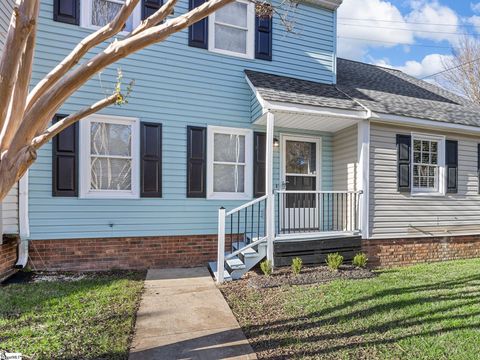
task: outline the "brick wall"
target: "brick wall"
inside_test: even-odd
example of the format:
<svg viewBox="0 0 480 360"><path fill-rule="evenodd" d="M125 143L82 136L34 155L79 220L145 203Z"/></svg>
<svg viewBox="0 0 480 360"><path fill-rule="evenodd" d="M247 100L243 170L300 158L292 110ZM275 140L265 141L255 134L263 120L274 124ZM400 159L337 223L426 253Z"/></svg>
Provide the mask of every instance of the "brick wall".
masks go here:
<svg viewBox="0 0 480 360"><path fill-rule="evenodd" d="M179 236L157 237L125 238L77 239L59 240L38 240L30 241L29 256L31 269L40 270L90 271L97 270L126 269L142 269L153 268L205 266L208 262L216 259L217 253L217 235L196 235L194 236Z"/></svg>
<svg viewBox="0 0 480 360"><path fill-rule="evenodd" d="M0 283L4 279L10 275L15 271L13 268L16 262L17 258L17 249L18 239L14 237L4 237L3 242L0 246Z"/></svg>
<svg viewBox="0 0 480 360"><path fill-rule="evenodd" d="M480 257L480 234L473 236L458 236L436 237L423 238L389 239L362 240L362 248L369 258L369 262L372 266L379 267L389 267L409 265L418 263Z"/></svg>

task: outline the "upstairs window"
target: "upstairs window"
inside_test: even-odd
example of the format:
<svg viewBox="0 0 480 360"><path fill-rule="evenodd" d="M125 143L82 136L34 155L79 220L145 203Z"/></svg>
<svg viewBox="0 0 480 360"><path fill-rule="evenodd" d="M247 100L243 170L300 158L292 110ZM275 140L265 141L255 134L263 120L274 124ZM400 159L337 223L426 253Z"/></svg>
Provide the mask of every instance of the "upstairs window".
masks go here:
<svg viewBox="0 0 480 360"><path fill-rule="evenodd" d="M218 10L210 16L209 25L209 50L225 54L249 58L254 58L254 45L255 11L255 7L253 3L241 1L236 1Z"/></svg>
<svg viewBox="0 0 480 360"><path fill-rule="evenodd" d="M82 0L81 21L82 26L96 29L105 25L109 22L114 19L114 18L125 2L125 0ZM125 34L132 31L140 22L140 6L137 6L127 21L124 30L121 32Z"/></svg>

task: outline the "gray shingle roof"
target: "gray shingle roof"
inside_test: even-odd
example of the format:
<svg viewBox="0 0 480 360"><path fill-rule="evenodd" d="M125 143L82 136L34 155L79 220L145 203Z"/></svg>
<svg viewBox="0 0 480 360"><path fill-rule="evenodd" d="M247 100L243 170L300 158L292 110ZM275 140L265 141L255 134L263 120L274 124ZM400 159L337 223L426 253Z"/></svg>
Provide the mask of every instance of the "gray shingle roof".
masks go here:
<svg viewBox="0 0 480 360"><path fill-rule="evenodd" d="M337 85L329 85L250 71L246 71L248 78L266 100L305 104L344 109L361 110L357 104L351 104L352 99L356 100L373 111L373 112L467 125L480 126L480 107L460 96L451 93L427 82L419 80L400 71L338 58L337 63Z"/></svg>
<svg viewBox="0 0 480 360"><path fill-rule="evenodd" d="M247 70L245 72L248 78L253 85L260 93L263 99L267 101L273 101L336 108L346 110L365 110L349 97L331 85L309 81Z"/></svg>

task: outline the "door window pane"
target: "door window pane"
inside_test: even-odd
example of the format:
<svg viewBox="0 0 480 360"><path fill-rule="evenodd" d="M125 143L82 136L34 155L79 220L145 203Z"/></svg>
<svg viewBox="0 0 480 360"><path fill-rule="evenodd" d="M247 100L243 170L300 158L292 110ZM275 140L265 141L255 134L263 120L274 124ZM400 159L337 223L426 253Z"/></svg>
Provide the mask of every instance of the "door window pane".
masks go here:
<svg viewBox="0 0 480 360"><path fill-rule="evenodd" d="M297 141L286 141L286 174L297 174L316 175L316 143L305 142Z"/></svg>

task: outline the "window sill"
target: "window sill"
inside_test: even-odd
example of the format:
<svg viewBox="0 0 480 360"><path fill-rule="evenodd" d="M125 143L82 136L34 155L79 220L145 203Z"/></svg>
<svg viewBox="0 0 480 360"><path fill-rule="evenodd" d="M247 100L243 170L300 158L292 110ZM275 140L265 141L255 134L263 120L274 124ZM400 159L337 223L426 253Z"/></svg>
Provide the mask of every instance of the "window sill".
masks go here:
<svg viewBox="0 0 480 360"><path fill-rule="evenodd" d="M219 193L212 193L214 194L210 194L207 196L207 200L211 200L240 201L249 201L253 199L253 196L246 194L239 194Z"/></svg>
<svg viewBox="0 0 480 360"><path fill-rule="evenodd" d="M254 56L248 53L246 54L239 53L233 52L226 50L219 49L213 48L209 48L208 51L214 53L223 55L228 56L245 59L248 60L254 60Z"/></svg>
<svg viewBox="0 0 480 360"><path fill-rule="evenodd" d="M409 194L413 197L445 197L446 195L445 193L437 192L412 192Z"/></svg>
<svg viewBox="0 0 480 360"><path fill-rule="evenodd" d="M89 193L82 194L80 195L80 199L138 199L140 198L138 194L132 193L105 193L87 192Z"/></svg>

